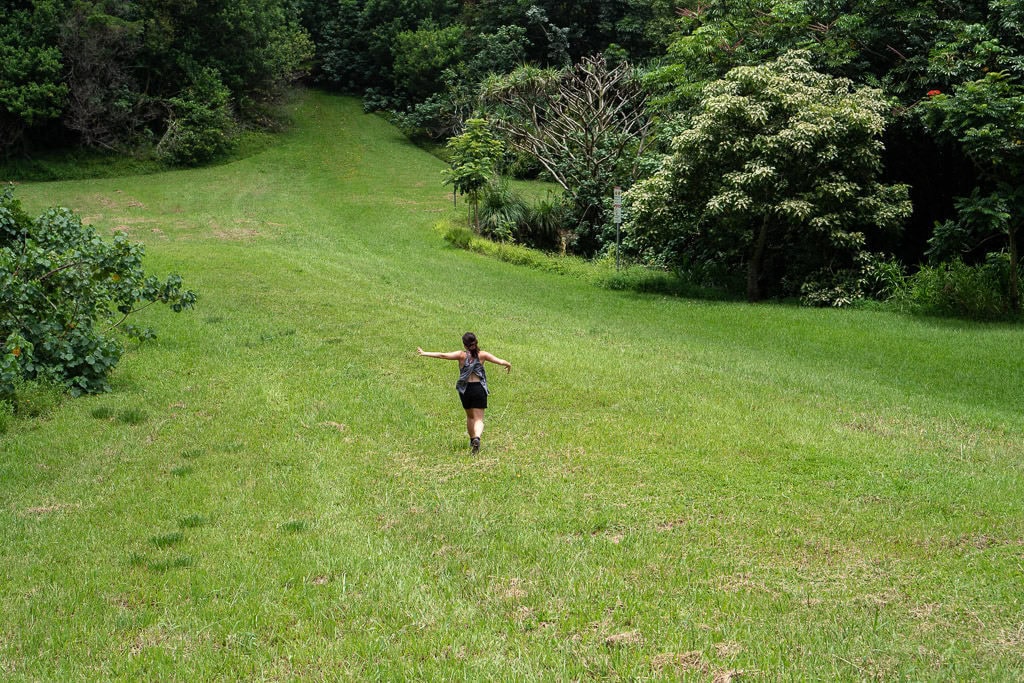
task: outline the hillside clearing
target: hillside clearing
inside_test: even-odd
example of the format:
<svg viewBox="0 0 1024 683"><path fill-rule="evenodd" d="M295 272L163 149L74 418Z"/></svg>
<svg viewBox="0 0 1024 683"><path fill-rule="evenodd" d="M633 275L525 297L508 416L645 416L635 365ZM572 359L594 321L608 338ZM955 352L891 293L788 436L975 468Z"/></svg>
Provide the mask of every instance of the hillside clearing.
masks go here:
<svg viewBox="0 0 1024 683"><path fill-rule="evenodd" d="M853 679L873 678L1009 680L1024 677L1024 615L1020 577L1024 551L1024 336L1018 327L914 319L882 313L691 301L611 292L447 247L430 226L441 217L462 217L440 181L441 164L351 100L309 92L295 107L296 128L263 152L233 164L157 175L20 186L17 194L31 211L56 203L72 207L107 234L118 229L147 244L151 270L180 272L202 298L194 313L146 312L160 339L131 351L113 377L114 393L71 400L39 423L20 422L0 440L0 614L0 671L5 679L459 679L709 678L742 671L744 678ZM494 374L483 451L470 458L454 390L455 365L419 359L415 347L454 351L466 329L516 367L512 375Z"/></svg>

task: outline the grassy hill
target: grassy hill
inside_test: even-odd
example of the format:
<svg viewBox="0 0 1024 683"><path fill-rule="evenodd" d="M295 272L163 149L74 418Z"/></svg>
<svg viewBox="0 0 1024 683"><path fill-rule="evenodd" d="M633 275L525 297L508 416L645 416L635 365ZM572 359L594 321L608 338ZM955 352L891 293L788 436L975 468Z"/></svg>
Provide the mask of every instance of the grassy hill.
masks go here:
<svg viewBox="0 0 1024 683"><path fill-rule="evenodd" d="M26 208L69 205L105 231L123 230L147 245L150 270L179 272L202 297L193 313L145 312L160 338L130 351L113 377L114 393L67 401L39 423L20 421L0 441L0 676L9 680L126 679L693 679L860 679L873 678L1006 680L1024 677L1024 416L1024 331L1019 327L922 320L881 313L694 301L603 291L564 277L515 267L446 246L430 226L454 213L436 161L350 100L308 93L295 107L295 129L258 155L224 166L156 175L20 186ZM463 331L476 331L484 348L514 363L513 374L491 372L491 403L480 456L470 457L451 362L417 358L415 348L456 351Z"/></svg>

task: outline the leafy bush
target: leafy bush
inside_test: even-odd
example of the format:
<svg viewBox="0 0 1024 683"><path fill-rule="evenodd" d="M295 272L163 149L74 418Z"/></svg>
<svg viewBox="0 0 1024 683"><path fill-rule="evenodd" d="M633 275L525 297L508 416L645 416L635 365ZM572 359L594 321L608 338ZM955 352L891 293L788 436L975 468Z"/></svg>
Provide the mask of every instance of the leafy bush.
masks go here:
<svg viewBox="0 0 1024 683"><path fill-rule="evenodd" d="M541 248L553 248L559 244L560 235L569 236L572 232L570 227L571 213L570 209L560 197L554 197L550 196L536 200L529 208L526 218L525 232L519 240L531 246Z"/></svg>
<svg viewBox="0 0 1024 683"><path fill-rule="evenodd" d="M163 160L174 165L195 165L215 159L230 150L232 144L233 118L229 107L231 96L229 89L222 83L216 69L203 69L197 75L192 85L180 96L170 100L173 112L166 131L157 147L157 154Z"/></svg>
<svg viewBox="0 0 1024 683"><path fill-rule="evenodd" d="M17 383L24 380L56 381L68 387L74 395L109 390L107 376L120 360L124 346L114 333L119 327L129 336L141 340L153 337L153 331L123 324L131 314L154 303L165 303L177 312L194 307L195 293L182 289L182 279L172 274L163 281L146 275L142 267L143 247L119 235L107 243L68 209L53 208L31 221L9 188L0 193L0 399L13 397Z"/></svg>
<svg viewBox="0 0 1024 683"><path fill-rule="evenodd" d="M904 290L906 280L902 266L892 258L864 251L855 256L853 267L837 271L824 269L813 275L809 276L801 286L801 301L804 305L819 306L844 307L866 299L887 299Z"/></svg>
<svg viewBox="0 0 1024 683"><path fill-rule="evenodd" d="M934 315L959 317L977 320L996 320L1006 318L1012 313L1007 284L1010 271L1008 257L1004 254L992 254L985 264L969 265L957 260L933 266L923 266L915 273L907 278L904 288L893 296L893 300L896 304L912 312Z"/></svg>

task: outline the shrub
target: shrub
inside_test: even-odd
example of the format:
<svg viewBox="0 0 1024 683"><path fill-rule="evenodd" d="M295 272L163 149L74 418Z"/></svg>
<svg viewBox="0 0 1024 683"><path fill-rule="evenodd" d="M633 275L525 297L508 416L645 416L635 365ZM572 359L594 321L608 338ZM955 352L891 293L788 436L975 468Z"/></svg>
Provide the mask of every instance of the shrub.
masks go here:
<svg viewBox="0 0 1024 683"><path fill-rule="evenodd" d="M853 267L836 271L825 269L809 276L801 286L801 301L804 305L819 306L844 307L866 299L889 299L905 288L905 277L902 266L898 262L891 258L865 251L858 253L854 260Z"/></svg>
<svg viewBox="0 0 1024 683"><path fill-rule="evenodd" d="M68 387L74 395L108 390L107 375L118 363L123 350L121 340L113 333L118 329L140 341L154 336L152 330L123 325L131 314L154 303L164 303L177 312L194 306L195 293L182 289L182 279L172 274L163 281L146 275L142 267L143 247L117 234L111 243L103 240L68 209L53 208L31 221L9 188L0 193L0 399L12 398L20 381L53 381Z"/></svg>
<svg viewBox="0 0 1024 683"><path fill-rule="evenodd" d="M495 242L478 236L466 229L441 222L436 227L452 245L482 254L508 263L575 278L606 289L716 299L723 299L722 291L699 286L672 273L634 265L616 271L614 267L614 258L597 261L588 261L578 256L552 255L517 244Z"/></svg>
<svg viewBox="0 0 1024 683"><path fill-rule="evenodd" d="M470 249L470 244L474 236L471 230L462 226L454 225L448 223L444 223L438 226L443 230L444 239L456 248L466 249Z"/></svg>
<svg viewBox="0 0 1024 683"><path fill-rule="evenodd" d="M975 265L966 265L963 261L957 260L933 266L923 266L915 273L907 278L905 288L892 298L897 305L913 312L934 315L959 317L977 320L996 320L1008 317L1013 312L1007 286L1010 269L1008 259L1005 254L992 254L986 263Z"/></svg>
<svg viewBox="0 0 1024 683"><path fill-rule="evenodd" d="M570 210L561 197L553 197L549 194L546 198L538 199L529 209L526 218L525 230L520 241L539 248L553 248L559 245L561 235L569 235L573 232L568 227L570 219Z"/></svg>
<svg viewBox="0 0 1024 683"><path fill-rule="evenodd" d="M503 242L519 241L526 230L530 210L523 198L511 188L507 182L500 179L487 183L483 190L479 209L479 225L481 234Z"/></svg>
<svg viewBox="0 0 1024 683"><path fill-rule="evenodd" d="M222 83L216 70L207 68L199 71L192 85L180 96L170 100L173 113L165 133L157 146L157 154L163 160L174 165L195 165L207 162L225 154L231 149L234 122L229 106L231 95L229 89Z"/></svg>

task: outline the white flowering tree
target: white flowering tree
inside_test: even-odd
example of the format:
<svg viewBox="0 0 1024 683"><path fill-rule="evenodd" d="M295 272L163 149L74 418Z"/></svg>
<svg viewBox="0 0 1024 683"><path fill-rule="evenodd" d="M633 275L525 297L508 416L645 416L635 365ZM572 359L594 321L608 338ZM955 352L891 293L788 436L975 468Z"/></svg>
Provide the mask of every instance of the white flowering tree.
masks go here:
<svg viewBox="0 0 1024 683"><path fill-rule="evenodd" d="M783 281L798 289L809 280L852 269L870 230L898 228L910 212L907 186L880 184L882 141L888 105L878 90L854 87L850 81L814 72L803 53L795 52L763 65L736 68L704 89L699 103L654 175L637 184L627 195L632 208L627 229L635 246L658 252L670 262L704 265L710 263L723 270L744 270L747 298L758 301L769 288L780 292Z"/></svg>

